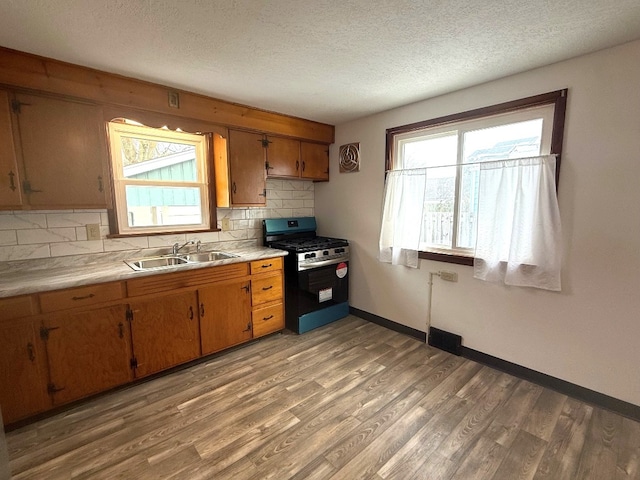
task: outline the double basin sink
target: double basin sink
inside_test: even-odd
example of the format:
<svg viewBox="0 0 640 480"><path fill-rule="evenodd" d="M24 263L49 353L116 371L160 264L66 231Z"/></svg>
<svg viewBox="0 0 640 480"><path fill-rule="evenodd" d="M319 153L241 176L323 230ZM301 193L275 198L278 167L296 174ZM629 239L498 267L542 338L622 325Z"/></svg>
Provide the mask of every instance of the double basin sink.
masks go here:
<svg viewBox="0 0 640 480"><path fill-rule="evenodd" d="M152 256L129 260L125 260L125 263L135 270L145 270L165 268L189 264L210 262L234 258L239 256L225 252L217 251L210 251L208 252L203 252L184 254L172 254L161 256Z"/></svg>

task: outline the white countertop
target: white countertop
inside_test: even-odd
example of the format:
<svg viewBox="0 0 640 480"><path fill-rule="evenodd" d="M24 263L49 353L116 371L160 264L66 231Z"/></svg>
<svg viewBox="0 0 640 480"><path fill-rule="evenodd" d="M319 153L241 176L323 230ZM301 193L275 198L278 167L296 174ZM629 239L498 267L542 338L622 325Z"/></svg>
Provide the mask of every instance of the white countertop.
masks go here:
<svg viewBox="0 0 640 480"><path fill-rule="evenodd" d="M219 249L239 256L234 258L209 262L185 264L160 269L136 271L124 263L124 259L144 257L138 252L113 255L111 259L101 257L93 262L84 264L66 263L62 260L46 262L34 262L25 261L11 267L6 266L0 270L0 298L29 294L39 292L63 289L92 284L129 279L178 271L184 271L222 265L245 262L288 255L286 251L258 246L237 246Z"/></svg>

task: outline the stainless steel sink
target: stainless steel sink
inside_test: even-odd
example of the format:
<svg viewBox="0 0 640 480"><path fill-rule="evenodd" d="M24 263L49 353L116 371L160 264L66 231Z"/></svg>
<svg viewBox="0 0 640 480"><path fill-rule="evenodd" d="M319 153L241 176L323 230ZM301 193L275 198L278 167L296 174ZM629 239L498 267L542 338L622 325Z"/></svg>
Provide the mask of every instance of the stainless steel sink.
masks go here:
<svg viewBox="0 0 640 480"><path fill-rule="evenodd" d="M193 261L189 261L185 256L179 255L174 256L159 256L149 257L133 260L125 260L125 263L135 270L143 270L165 268L189 263L193 263Z"/></svg>
<svg viewBox="0 0 640 480"><path fill-rule="evenodd" d="M140 270L160 269L188 264L210 262L234 258L238 258L238 255L228 253L219 251L209 251L190 254L185 254L144 257L139 259L125 260L125 263L135 270L142 271Z"/></svg>
<svg viewBox="0 0 640 480"><path fill-rule="evenodd" d="M238 257L238 255L228 253L219 251L212 251L208 252L204 252L189 254L185 254L184 256L188 261L193 262L207 262L219 260L229 259Z"/></svg>

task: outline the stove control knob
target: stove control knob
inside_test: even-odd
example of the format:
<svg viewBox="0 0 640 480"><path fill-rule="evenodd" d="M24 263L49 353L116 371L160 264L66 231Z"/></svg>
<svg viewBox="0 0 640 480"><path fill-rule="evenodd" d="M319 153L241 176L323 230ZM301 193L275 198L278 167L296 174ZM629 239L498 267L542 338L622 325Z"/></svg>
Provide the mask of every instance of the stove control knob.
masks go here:
<svg viewBox="0 0 640 480"><path fill-rule="evenodd" d="M345 251L344 248L336 248L335 251L335 253L343 253Z"/></svg>
<svg viewBox="0 0 640 480"><path fill-rule="evenodd" d="M309 253L305 254L304 258L306 259L311 258L315 258L316 254L314 253Z"/></svg>
<svg viewBox="0 0 640 480"><path fill-rule="evenodd" d="M328 250L324 250L326 251L323 251L323 255L329 255L329 251Z"/></svg>

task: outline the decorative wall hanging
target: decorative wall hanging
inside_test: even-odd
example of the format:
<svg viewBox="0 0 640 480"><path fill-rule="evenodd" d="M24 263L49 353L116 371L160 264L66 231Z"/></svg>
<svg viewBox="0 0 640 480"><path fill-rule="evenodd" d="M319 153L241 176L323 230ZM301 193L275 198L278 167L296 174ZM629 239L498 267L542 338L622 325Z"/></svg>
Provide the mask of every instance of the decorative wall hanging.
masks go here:
<svg viewBox="0 0 640 480"><path fill-rule="evenodd" d="M339 161L340 173L346 173L355 172L359 171L360 163L360 158L359 143L351 143L340 146L339 153Z"/></svg>

